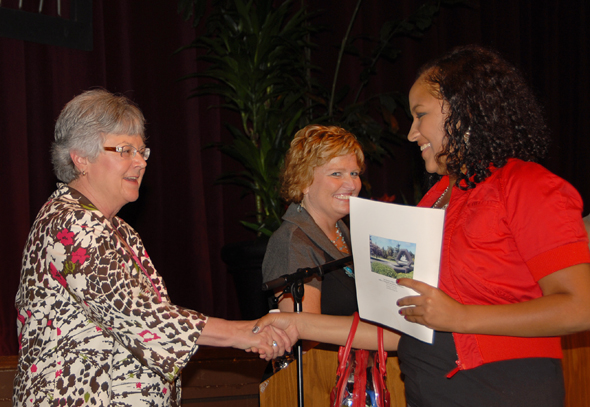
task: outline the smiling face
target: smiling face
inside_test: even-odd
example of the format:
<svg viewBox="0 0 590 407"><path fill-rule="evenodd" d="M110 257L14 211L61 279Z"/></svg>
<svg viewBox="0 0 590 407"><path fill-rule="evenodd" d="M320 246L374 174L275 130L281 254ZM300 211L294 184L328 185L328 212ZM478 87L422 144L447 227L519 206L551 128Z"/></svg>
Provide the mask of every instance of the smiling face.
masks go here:
<svg viewBox="0 0 590 407"><path fill-rule="evenodd" d="M74 160L80 172L85 171L86 175L82 175L69 184L86 196L107 218L111 219L125 204L137 200L142 179L147 164L140 152L133 157L122 157L120 152L102 151L95 160L91 160L73 155ZM113 147L129 145L141 151L145 146L141 135L129 135L107 134L104 141L103 147Z"/></svg>
<svg viewBox="0 0 590 407"><path fill-rule="evenodd" d="M436 159L436 155L441 152L445 138L444 124L447 114L445 111L445 105L442 100L436 98L432 95L430 86L420 77L414 84L411 89L409 94L410 108L414 119L407 139L412 142L416 142L420 147L425 164L426 170L430 173L437 173L444 176L447 172L444 163L445 160L443 156L439 165Z"/></svg>
<svg viewBox="0 0 590 407"><path fill-rule="evenodd" d="M358 164L356 155L352 153L347 155L335 157L325 164L314 168L313 180L311 185L304 189L304 205L306 209L314 219L318 225L329 225L333 228L337 221L348 214L350 210L349 203L350 196L358 196L361 188L361 181L359 176L360 168Z"/></svg>

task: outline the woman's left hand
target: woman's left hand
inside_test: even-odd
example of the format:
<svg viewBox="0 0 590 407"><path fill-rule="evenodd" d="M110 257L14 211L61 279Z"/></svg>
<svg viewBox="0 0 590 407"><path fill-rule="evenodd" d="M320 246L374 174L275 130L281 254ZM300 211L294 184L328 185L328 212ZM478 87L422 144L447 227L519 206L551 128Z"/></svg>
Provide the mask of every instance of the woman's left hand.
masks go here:
<svg viewBox="0 0 590 407"><path fill-rule="evenodd" d="M422 282L416 280L404 278L397 281L400 286L408 287L419 293L419 295L405 297L398 300L397 305L402 307L399 312L407 321L417 323L425 326L429 328L441 331L458 332L462 330L457 326L462 320L461 314L464 310L464 306L450 297L441 290Z"/></svg>

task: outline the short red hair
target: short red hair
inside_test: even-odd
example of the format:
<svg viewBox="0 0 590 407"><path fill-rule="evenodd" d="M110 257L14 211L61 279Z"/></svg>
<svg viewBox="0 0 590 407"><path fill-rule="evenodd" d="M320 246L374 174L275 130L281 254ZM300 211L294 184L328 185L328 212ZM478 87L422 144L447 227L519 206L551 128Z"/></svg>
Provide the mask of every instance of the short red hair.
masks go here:
<svg viewBox="0 0 590 407"><path fill-rule="evenodd" d="M289 203L293 202L300 203L303 198L303 190L310 186L313 181L314 169L325 164L335 157L342 156L355 153L361 173L364 169L364 155L361 147L356 137L345 129L335 126L326 126L311 124L298 131L295 135L286 156L281 178L282 183L281 192L282 197Z"/></svg>

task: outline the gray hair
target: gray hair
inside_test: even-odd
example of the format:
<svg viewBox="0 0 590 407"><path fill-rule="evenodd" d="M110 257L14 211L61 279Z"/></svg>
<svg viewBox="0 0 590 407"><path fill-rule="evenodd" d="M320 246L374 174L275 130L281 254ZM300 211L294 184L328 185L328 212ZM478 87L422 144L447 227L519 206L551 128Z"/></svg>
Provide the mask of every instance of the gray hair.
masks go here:
<svg viewBox="0 0 590 407"><path fill-rule="evenodd" d="M130 100L125 96L113 94L103 89L93 89L85 92L77 96L67 103L57 119L54 136L55 140L51 150L54 172L58 179L66 183L73 181L80 175L71 158L70 152L75 151L79 154L94 161L103 150L103 143L107 134L119 134L140 135L145 142L145 119L140 109Z"/></svg>

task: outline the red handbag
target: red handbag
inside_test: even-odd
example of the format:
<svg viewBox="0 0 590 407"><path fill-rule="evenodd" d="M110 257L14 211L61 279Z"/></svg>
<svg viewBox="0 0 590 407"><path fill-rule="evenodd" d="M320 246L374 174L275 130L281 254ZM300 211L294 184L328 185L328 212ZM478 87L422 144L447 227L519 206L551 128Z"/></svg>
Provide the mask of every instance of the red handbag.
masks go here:
<svg viewBox="0 0 590 407"><path fill-rule="evenodd" d="M347 406L352 407L390 407L390 395L386 385L386 370L387 354L384 350L383 335L383 329L378 326L378 351L374 352L360 349L351 349L353 341L360 318L356 312L345 347L339 347L339 366L337 371L336 384L331 391L331 407Z"/></svg>

